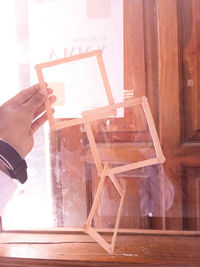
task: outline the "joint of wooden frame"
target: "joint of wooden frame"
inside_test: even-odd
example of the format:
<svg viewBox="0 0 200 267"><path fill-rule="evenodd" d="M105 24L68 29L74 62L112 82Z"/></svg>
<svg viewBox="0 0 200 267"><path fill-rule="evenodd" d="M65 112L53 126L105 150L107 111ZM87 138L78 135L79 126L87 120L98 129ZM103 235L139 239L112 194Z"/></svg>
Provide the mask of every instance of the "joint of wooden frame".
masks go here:
<svg viewBox="0 0 200 267"><path fill-rule="evenodd" d="M166 161L166 157L165 159L164 155L160 155L158 158L159 163L164 163Z"/></svg>
<svg viewBox="0 0 200 267"><path fill-rule="evenodd" d="M111 249L111 245L97 232L94 228L90 226L87 231L87 235L88 234L103 248L110 254L112 253Z"/></svg>
<svg viewBox="0 0 200 267"><path fill-rule="evenodd" d="M111 180L117 190L121 197L123 195L123 191L120 185L117 180L113 174L108 173L108 176Z"/></svg>

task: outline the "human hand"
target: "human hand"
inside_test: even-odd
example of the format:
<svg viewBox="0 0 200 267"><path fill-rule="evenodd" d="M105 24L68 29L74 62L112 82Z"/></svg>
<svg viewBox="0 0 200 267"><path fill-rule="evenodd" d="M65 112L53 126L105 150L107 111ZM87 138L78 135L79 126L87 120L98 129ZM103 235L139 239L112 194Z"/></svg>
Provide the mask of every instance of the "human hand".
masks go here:
<svg viewBox="0 0 200 267"><path fill-rule="evenodd" d="M23 159L29 153L32 148L34 144L34 140L33 135L41 125L42 126L47 119L47 114L43 111L45 111L45 100L49 97L50 104L52 104L56 101L56 97L52 94L52 89L48 88L45 90L41 90L39 84L38 84L24 90L23 90L14 97L8 101L0 107L0 138L7 142L16 149Z"/></svg>

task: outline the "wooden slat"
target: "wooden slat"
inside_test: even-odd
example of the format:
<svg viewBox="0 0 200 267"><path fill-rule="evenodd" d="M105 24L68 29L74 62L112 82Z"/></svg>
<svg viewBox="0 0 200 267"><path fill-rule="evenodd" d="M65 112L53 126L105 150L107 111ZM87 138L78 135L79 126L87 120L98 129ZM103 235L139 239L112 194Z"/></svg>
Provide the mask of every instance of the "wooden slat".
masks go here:
<svg viewBox="0 0 200 267"><path fill-rule="evenodd" d="M164 157L160 143L160 141L158 135L153 118L151 112L148 102L148 101L146 97L142 97L143 101L142 100L142 104L146 117L146 121L147 119L149 129L153 142L156 152L156 154L161 163L163 163L165 161L165 157Z"/></svg>
<svg viewBox="0 0 200 267"><path fill-rule="evenodd" d="M125 0L124 3L124 70L125 94L127 94L128 90L131 94L130 98L136 97L140 97L146 94L145 59L144 40L144 8L143 10L144 1L132 0ZM133 111L127 110L125 112L125 119L127 124L133 124L135 130L141 131L146 130L146 125L141 121L136 119L140 116L140 111L136 110Z"/></svg>
<svg viewBox="0 0 200 267"><path fill-rule="evenodd" d="M182 229L182 215L181 194L182 194L180 185L181 183L181 169L179 164L178 158L173 162L169 161L172 155L176 153L176 149L179 148L181 142L180 129L181 125L180 114L179 66L178 33L177 0L167 1L169 0L157 0L158 42L158 57L159 71L158 75L159 97L160 101L159 102L159 126L160 138L163 149L163 152L167 159L164 168L165 174L171 182L175 192L175 196L173 204L169 211L166 212L166 225L167 229Z"/></svg>
<svg viewBox="0 0 200 267"><path fill-rule="evenodd" d="M146 95L148 99L151 109L152 113L155 123L157 129L159 130L159 104L158 106L159 101L159 97L158 76L158 46L157 25L157 21L155 12L156 8L156 0L150 0L146 1L143 1L144 9L144 37L145 61L146 73L145 77L146 81Z"/></svg>
<svg viewBox="0 0 200 267"><path fill-rule="evenodd" d="M87 221L84 228L85 228L85 231L88 231L89 227L90 227L91 223L96 211L99 204L100 199L102 192L104 184L105 179L108 166L108 164L105 165L100 178L100 182L99 182L98 186L94 199L92 206L92 207L88 216Z"/></svg>
<svg viewBox="0 0 200 267"><path fill-rule="evenodd" d="M102 163L101 160L96 144L93 133L91 127L90 123L89 122L84 124L87 134L90 146L90 147L94 160L95 163L98 171L99 176L101 176L103 169Z"/></svg>
<svg viewBox="0 0 200 267"><path fill-rule="evenodd" d="M87 233L102 247L109 253L111 253L111 249L109 243L105 241L106 240L91 227L90 226L87 230Z"/></svg>
<svg viewBox="0 0 200 267"><path fill-rule="evenodd" d="M47 98L45 102L45 107L47 114L50 126L50 127L54 127L53 126L55 122L55 119L54 119L52 110L51 105L49 101L49 98ZM43 76L42 71L41 69L36 69L37 75L39 81L40 87L44 90L48 89L46 84Z"/></svg>
<svg viewBox="0 0 200 267"><path fill-rule="evenodd" d="M123 165L132 162L136 162L144 160L147 158L151 158L156 157L155 151L151 143L145 143L147 144L141 143L137 144L128 142L121 142L119 143L109 143L109 147L106 143L97 143L97 148L102 161L104 162L108 162L114 164L121 164ZM88 147L87 146L85 153L86 151L86 161L91 163L95 161L94 160L91 154L90 148ZM145 154L142 154L141 151L145 151Z"/></svg>
<svg viewBox="0 0 200 267"><path fill-rule="evenodd" d="M52 61L47 62L39 64L38 64L35 66L36 70L44 68L46 68L61 64L67 63L73 61L81 60L87 58L96 56L101 55L102 51L103 50L95 50L90 52L74 55L69 57L57 59Z"/></svg>
<svg viewBox="0 0 200 267"><path fill-rule="evenodd" d="M84 234L85 230L84 227L80 228L79 227L75 228L58 227L56 228L49 228L33 230L10 230L2 231L1 240L5 240L6 243L7 238L12 238L10 239L17 240L18 237L19 239L19 235L22 234L22 238L27 238L27 240L36 240L33 238L40 238L38 237L46 238L46 235L53 236L57 234L63 234L63 239L66 233L67 234L71 234L73 235ZM120 228L119 227L118 231L120 234L127 235L133 235L135 234L157 236L172 236L193 237L200 237L200 231L178 230L162 230L142 229ZM114 228L98 227L94 227L95 230L100 233L107 234L111 234L114 232Z"/></svg>
<svg viewBox="0 0 200 267"><path fill-rule="evenodd" d="M178 39L177 16L177 1L175 0L170 1L166 0L157 0L157 8L158 30L158 48L159 76L160 100L160 132L161 142L163 145L164 151L180 144L180 112L179 79L179 73L178 50Z"/></svg>
<svg viewBox="0 0 200 267"><path fill-rule="evenodd" d="M114 175L109 175L109 177L117 190L121 197L123 196L123 192L121 187L119 183L115 177Z"/></svg>
<svg viewBox="0 0 200 267"><path fill-rule="evenodd" d="M183 219L184 225L183 225L185 230L199 230L200 211L199 208L200 201L199 196L200 188L199 186L200 168L190 167L186 167L185 170L185 174L183 178L182 179L183 201Z"/></svg>
<svg viewBox="0 0 200 267"><path fill-rule="evenodd" d="M124 107L124 108L128 107L132 105L137 105L141 104L142 99L141 98L137 98L135 99L127 100L124 102L113 104L103 107L92 110L89 110L85 112L82 112L83 118L77 118L69 120L59 122L55 122L55 121L52 114L53 114L51 110L49 111L48 109L48 115L51 119L52 116L51 122L51 126L52 130L56 130L64 128L73 126L87 122L94 121L100 119L105 118L109 116L115 115L115 114L114 110L118 108ZM43 84L43 78L42 74L40 70L37 70L38 76L41 84Z"/></svg>
<svg viewBox="0 0 200 267"><path fill-rule="evenodd" d="M112 91L111 90L109 81L106 70L102 56L102 54L101 54L97 56L97 60L101 74L103 81L107 96L109 104L114 104L114 100L112 95Z"/></svg>
<svg viewBox="0 0 200 267"><path fill-rule="evenodd" d="M124 4L124 34L125 38L124 42L125 72L125 89L134 91L134 97L140 97L144 95L146 91L145 86L145 70L144 47L144 42L143 7L143 1L133 0L126 0Z"/></svg>
<svg viewBox="0 0 200 267"><path fill-rule="evenodd" d="M124 204L125 197L126 195L126 191L124 190L121 196L120 204L119 207L116 220L116 223L113 236L112 238L111 247L111 251L113 254L114 250L116 241L117 234L119 229L120 219L121 221L122 212Z"/></svg>
<svg viewBox="0 0 200 267"><path fill-rule="evenodd" d="M151 158L153 159L149 159L142 161L134 163L131 163L123 166L115 167L109 170L111 171L108 171L112 174L117 174L123 172L124 172L135 169L143 167L148 166L154 165L160 163L160 161L156 158Z"/></svg>
<svg viewBox="0 0 200 267"><path fill-rule="evenodd" d="M189 1L185 0L179 0L178 3L179 29L180 51L181 69L180 67L181 82L181 90L183 99L182 104L181 110L184 115L182 118L182 139L185 140L198 141L200 140L196 131L200 128L199 125L199 102L200 96L199 87L200 83L199 81L200 59L198 55L199 54L200 38L200 22L198 18L200 10L200 2L197 0L193 0Z"/></svg>
<svg viewBox="0 0 200 267"><path fill-rule="evenodd" d="M138 263L177 264L195 264L198 266L200 259L199 251L200 247L200 239L193 237L188 238L175 236L170 238L163 236L143 236L139 235L127 236L119 235L118 238L114 254L109 254L105 251L97 244L87 235L50 235L48 234L44 236L38 235L33 235L34 239L30 239L30 235L26 237L26 234L17 234L14 239L11 234L0 234L0 261L5 257L10 258L40 259L53 260L57 260L88 261L105 262ZM102 235L108 242L111 236Z"/></svg>

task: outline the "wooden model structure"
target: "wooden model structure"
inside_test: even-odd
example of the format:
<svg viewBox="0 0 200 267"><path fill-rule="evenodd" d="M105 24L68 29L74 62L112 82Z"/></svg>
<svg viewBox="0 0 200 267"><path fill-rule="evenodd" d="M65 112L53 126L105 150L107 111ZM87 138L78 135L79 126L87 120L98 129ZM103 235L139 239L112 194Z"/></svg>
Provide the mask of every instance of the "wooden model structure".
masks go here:
<svg viewBox="0 0 200 267"><path fill-rule="evenodd" d="M114 175L131 170L164 162L165 158L163 155L160 143L153 119L149 106L147 98L144 95L143 97L130 99L120 103L115 103L112 94L109 83L104 64L101 50L96 50L91 52L72 56L67 58L60 59L36 65L36 69L39 82L42 89L46 89L46 84L43 76L42 69L76 60L81 60L90 57L96 57L103 81L109 105L91 110L82 112L82 117L66 121L58 122L55 121L50 105L49 100L46 101L45 106L51 130L56 130L80 124L84 124L93 157L100 179L92 207L87 220L84 226L84 231L90 235L101 246L109 253L113 253L114 251L116 239L123 207L126 191L124 182L121 186ZM102 162L98 150L91 127L91 122L96 120L105 118L116 115L117 109L131 107L141 105L144 112L150 133L156 153L156 157L137 162L132 163L117 167L111 168L108 162ZM111 244L108 243L91 225L94 216L99 204L101 195L103 191L103 188L106 177L109 177L119 194L121 198L117 215L116 222Z"/></svg>

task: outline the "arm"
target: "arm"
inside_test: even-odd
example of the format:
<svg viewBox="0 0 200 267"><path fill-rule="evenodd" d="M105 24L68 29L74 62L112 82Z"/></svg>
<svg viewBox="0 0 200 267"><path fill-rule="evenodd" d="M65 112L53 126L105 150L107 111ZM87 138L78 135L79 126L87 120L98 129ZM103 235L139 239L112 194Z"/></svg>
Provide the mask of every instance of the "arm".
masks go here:
<svg viewBox="0 0 200 267"><path fill-rule="evenodd" d="M21 156L23 160L32 148L34 144L34 140L33 135L41 125L42 126L47 119L47 115L45 112L45 108L44 103L48 96L51 104L55 102L56 97L52 95L52 90L48 88L46 91L40 90L39 84L29 88L22 91L14 97L8 101L0 107L0 138L12 146ZM4 163L0 161L0 214L3 207L17 187L17 184L13 180L9 178L9 172Z"/></svg>
<svg viewBox="0 0 200 267"><path fill-rule="evenodd" d="M52 90L48 88L46 91L40 90L39 84L34 86L29 88L22 91L17 95L0 107L0 138L8 143L18 151L22 158L23 158L29 153L32 148L34 143L33 135L41 125L42 126L47 119L47 114L44 112L45 108L44 104L49 93L49 99L51 104L55 102L56 97L52 95Z"/></svg>

